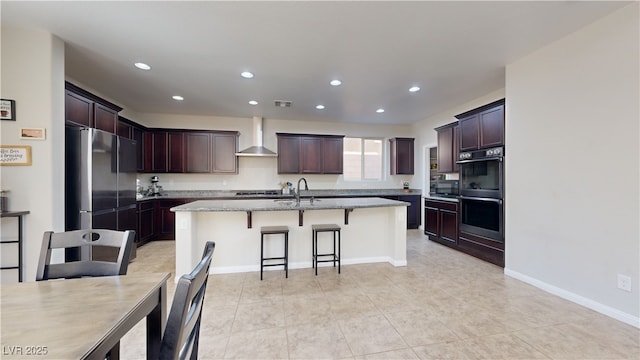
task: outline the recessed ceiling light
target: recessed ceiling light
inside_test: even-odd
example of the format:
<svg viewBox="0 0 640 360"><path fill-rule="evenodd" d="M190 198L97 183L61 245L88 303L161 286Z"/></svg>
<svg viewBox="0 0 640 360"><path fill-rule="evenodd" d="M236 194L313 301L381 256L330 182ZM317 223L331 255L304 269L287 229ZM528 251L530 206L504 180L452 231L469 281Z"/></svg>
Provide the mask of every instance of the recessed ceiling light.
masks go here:
<svg viewBox="0 0 640 360"><path fill-rule="evenodd" d="M325 109L325 106L323 105L318 105L317 104L316 109L321 110Z"/></svg>
<svg viewBox="0 0 640 360"><path fill-rule="evenodd" d="M251 99L248 103L251 105L257 105L258 103L258 101L252 100Z"/></svg>
<svg viewBox="0 0 640 360"><path fill-rule="evenodd" d="M178 95L176 95L172 96L173 99L179 101L183 101L184 99L183 97Z"/></svg>
<svg viewBox="0 0 640 360"><path fill-rule="evenodd" d="M133 65L139 69L144 70L150 70L151 68L151 66L147 64L140 62L138 62Z"/></svg>
<svg viewBox="0 0 640 360"><path fill-rule="evenodd" d="M376 113L384 113L385 110L382 108L380 108L376 110Z"/></svg>
<svg viewBox="0 0 640 360"><path fill-rule="evenodd" d="M408 91L412 92L416 92L420 90L420 87L416 86L414 86L408 89L410 90Z"/></svg>
<svg viewBox="0 0 640 360"><path fill-rule="evenodd" d="M336 80L333 80L329 83L333 86L338 86L342 84L343 83L339 80L335 79Z"/></svg>
<svg viewBox="0 0 640 360"><path fill-rule="evenodd" d="M246 71L244 72L242 72L241 75L243 77L249 79L254 77L254 74L250 72Z"/></svg>

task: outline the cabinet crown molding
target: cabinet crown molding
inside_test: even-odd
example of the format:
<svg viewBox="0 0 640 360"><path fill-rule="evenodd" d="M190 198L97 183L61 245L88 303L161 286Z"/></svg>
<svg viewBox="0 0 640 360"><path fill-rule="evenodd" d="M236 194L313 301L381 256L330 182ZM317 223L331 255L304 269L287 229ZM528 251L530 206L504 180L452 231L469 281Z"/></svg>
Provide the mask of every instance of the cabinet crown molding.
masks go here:
<svg viewBox="0 0 640 360"><path fill-rule="evenodd" d="M464 118L486 110L489 109L505 104L505 98L501 99L493 102L474 109L468 111L454 116L458 119Z"/></svg>

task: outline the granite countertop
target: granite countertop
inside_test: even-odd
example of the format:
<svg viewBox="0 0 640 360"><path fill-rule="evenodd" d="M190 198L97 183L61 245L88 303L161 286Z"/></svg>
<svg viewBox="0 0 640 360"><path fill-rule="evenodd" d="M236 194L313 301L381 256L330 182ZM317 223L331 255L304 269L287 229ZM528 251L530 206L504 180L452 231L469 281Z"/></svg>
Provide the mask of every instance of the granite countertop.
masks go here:
<svg viewBox="0 0 640 360"><path fill-rule="evenodd" d="M171 211L176 212L229 211L276 211L299 210L343 209L404 206L411 206L408 202L386 199L375 197L363 197L359 198L332 198L314 199L312 204L309 198L302 198L298 206L294 199L244 199L237 200L233 199L219 200L199 200L186 204L171 208Z"/></svg>
<svg viewBox="0 0 640 360"><path fill-rule="evenodd" d="M294 198L291 194L282 194L280 190L271 190L174 190L164 191L160 196L146 196L138 197L137 200L141 201L153 199L206 199L227 198L239 199L248 198L255 199ZM408 191L401 189L336 189L334 190L316 190L302 191L301 197L334 197L357 196L365 197L415 195L421 195L421 189L408 189ZM237 192L247 192L245 191L268 192L274 192L278 194L264 194L236 195Z"/></svg>

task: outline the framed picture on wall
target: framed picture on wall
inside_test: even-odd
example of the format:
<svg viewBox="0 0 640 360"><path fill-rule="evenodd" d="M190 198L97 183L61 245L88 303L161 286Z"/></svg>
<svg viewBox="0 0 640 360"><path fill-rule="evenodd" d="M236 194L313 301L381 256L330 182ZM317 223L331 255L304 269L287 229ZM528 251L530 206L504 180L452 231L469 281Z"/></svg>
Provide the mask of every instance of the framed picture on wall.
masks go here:
<svg viewBox="0 0 640 360"><path fill-rule="evenodd" d="M0 145L0 166L29 166L32 164L31 153L31 146L11 145Z"/></svg>
<svg viewBox="0 0 640 360"><path fill-rule="evenodd" d="M20 131L19 135L20 139L37 140L45 140L45 129L43 128L21 128Z"/></svg>
<svg viewBox="0 0 640 360"><path fill-rule="evenodd" d="M0 120L6 120L15 121L16 119L15 110L16 112L15 105L15 100L1 99L0 100Z"/></svg>

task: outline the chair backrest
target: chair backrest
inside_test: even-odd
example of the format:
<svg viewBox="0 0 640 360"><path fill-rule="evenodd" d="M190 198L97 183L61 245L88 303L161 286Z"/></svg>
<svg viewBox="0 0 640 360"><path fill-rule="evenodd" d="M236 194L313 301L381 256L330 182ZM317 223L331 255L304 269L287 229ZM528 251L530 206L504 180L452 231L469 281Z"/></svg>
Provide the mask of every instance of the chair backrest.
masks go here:
<svg viewBox="0 0 640 360"><path fill-rule="evenodd" d="M135 235L135 231L130 230L124 231L119 231L100 229L86 229L55 233L50 231L44 233L36 277L36 281L61 278L71 278L88 276L92 277L103 276L125 275L127 271ZM86 259L62 263L50 264L53 249L91 248L95 246L119 248L118 255L115 262Z"/></svg>
<svg viewBox="0 0 640 360"><path fill-rule="evenodd" d="M209 270L215 246L215 242L207 242L202 259L190 274L183 275L178 282L161 344L160 359L197 359L200 323Z"/></svg>

